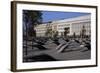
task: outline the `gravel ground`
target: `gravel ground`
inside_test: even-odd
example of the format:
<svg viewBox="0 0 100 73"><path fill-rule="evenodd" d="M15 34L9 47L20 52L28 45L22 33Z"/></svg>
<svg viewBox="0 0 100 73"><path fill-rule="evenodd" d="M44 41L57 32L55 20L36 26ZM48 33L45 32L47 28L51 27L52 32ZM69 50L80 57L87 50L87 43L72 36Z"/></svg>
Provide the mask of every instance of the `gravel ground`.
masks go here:
<svg viewBox="0 0 100 73"><path fill-rule="evenodd" d="M91 50L87 50L87 48L86 47L80 48L76 47L72 48L70 47L75 46L74 44L67 48L66 49L66 50L62 52L58 52L57 48L56 50L57 45L53 43L48 43L50 44L42 45L47 48L49 49L45 50L41 50L37 49L38 48L33 49L30 47L28 47L28 55L25 55L24 52L25 54L25 49L22 50L24 51L23 54L23 62L35 62L33 61L34 57L38 56L38 59L40 59L40 58L44 60L41 61L46 61L49 59L46 59L50 57L48 57L44 59L45 58L42 56L40 56L44 54L50 56L52 58L58 60L56 61L60 61L63 60L61 61L68 60L78 60L87 59L91 59ZM28 59L31 58L31 60L25 60ZM53 59L49 60L52 61L52 60Z"/></svg>

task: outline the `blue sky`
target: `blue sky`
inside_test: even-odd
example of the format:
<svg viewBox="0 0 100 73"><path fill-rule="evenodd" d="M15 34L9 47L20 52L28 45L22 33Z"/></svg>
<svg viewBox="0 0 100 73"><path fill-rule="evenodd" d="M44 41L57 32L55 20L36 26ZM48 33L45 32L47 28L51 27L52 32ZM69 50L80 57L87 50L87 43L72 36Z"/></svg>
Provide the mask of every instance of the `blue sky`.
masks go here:
<svg viewBox="0 0 100 73"><path fill-rule="evenodd" d="M43 15L42 14L43 22L53 21L54 20L59 20L64 19L71 18L79 16L81 16L86 15L91 13L87 13L75 12L63 12L49 11L42 11Z"/></svg>

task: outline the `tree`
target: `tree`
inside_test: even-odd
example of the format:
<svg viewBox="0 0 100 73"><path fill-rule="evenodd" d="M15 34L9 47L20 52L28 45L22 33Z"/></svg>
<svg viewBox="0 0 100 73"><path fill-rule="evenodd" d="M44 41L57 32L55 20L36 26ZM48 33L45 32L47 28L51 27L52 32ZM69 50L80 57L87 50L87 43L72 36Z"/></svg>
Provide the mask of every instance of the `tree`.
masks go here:
<svg viewBox="0 0 100 73"><path fill-rule="evenodd" d="M35 26L41 23L42 23L42 15L41 11L37 11L27 10L23 10L23 38L25 38L24 42L25 40L26 42L25 46L26 45L25 53L27 56L27 47L28 43L27 45L27 41L31 36L33 41L33 37L36 37L36 32L34 28ZM33 42L32 43L33 45ZM32 47L33 49L33 46Z"/></svg>
<svg viewBox="0 0 100 73"><path fill-rule="evenodd" d="M46 34L46 36L51 37L52 37L52 29L47 29Z"/></svg>
<svg viewBox="0 0 100 73"><path fill-rule="evenodd" d="M64 28L64 37L68 37L69 30L69 26L68 28Z"/></svg>
<svg viewBox="0 0 100 73"><path fill-rule="evenodd" d="M86 30L84 25L83 24L82 31L82 38L85 38L86 34Z"/></svg>
<svg viewBox="0 0 100 73"><path fill-rule="evenodd" d="M34 27L39 24L42 23L42 15L41 11L37 11L27 10L23 10L23 19L24 25L23 23L24 27L24 31L25 29L28 36L35 36L36 35L35 32L36 34ZM25 28L26 26L26 30ZM33 33L33 34L32 35L32 33Z"/></svg>
<svg viewBox="0 0 100 73"><path fill-rule="evenodd" d="M73 36L74 40L76 37L76 33L74 31Z"/></svg>
<svg viewBox="0 0 100 73"><path fill-rule="evenodd" d="M57 38L58 34L58 31L55 31L54 34L54 38Z"/></svg>

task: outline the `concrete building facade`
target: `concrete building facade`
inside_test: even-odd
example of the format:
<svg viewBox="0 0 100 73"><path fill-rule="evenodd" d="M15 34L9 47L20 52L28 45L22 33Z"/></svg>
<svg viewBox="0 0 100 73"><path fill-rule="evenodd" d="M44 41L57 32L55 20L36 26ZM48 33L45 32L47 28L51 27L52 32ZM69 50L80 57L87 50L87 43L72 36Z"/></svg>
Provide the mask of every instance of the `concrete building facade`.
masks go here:
<svg viewBox="0 0 100 73"><path fill-rule="evenodd" d="M53 33L50 35L54 35L52 34L56 32L58 32L58 36L60 36L64 35L64 31L66 31L63 29L68 28L69 28L69 32L68 35L71 36L74 34L76 35L80 35L82 32L83 27L85 30L85 34L90 36L91 34L91 15L90 14L88 15L75 17L73 18L65 19L61 20L53 21L49 23L42 24L38 25L35 27L37 36L41 36L42 37L46 36L46 31L47 33L48 29L52 29L51 30Z"/></svg>
<svg viewBox="0 0 100 73"><path fill-rule="evenodd" d="M39 24L41 25L37 25L35 28L36 32L36 36L40 36L38 37L42 36L41 37L45 36L45 34L47 30L46 31L47 25L48 24Z"/></svg>

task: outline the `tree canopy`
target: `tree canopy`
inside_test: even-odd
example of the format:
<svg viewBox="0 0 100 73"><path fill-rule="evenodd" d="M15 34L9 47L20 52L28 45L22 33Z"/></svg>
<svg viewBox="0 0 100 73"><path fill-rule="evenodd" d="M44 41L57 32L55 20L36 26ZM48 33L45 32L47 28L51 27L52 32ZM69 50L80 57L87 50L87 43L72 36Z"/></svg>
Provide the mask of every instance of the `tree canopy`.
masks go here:
<svg viewBox="0 0 100 73"><path fill-rule="evenodd" d="M29 36L34 36L34 33L36 33L34 29L34 25L35 26L42 23L42 15L41 11L37 11L29 10L23 10L23 21L24 29L25 27L27 31L25 32L27 32Z"/></svg>

